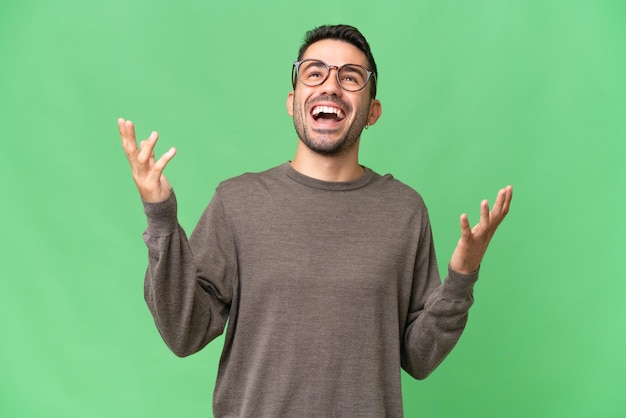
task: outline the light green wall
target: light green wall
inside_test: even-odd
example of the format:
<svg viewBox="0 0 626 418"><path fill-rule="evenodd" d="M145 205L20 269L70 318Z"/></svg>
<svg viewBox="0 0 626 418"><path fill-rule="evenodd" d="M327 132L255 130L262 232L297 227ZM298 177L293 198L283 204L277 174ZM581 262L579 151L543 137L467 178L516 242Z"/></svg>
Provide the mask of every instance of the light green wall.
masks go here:
<svg viewBox="0 0 626 418"><path fill-rule="evenodd" d="M161 2L139 0L75 1L0 1L0 244L0 417L209 417L212 391L222 340L189 359L178 359L163 345L143 301L142 282L147 257L141 236L145 222L116 130L117 117L134 119L142 138L157 129L161 135L160 153L174 144L179 152L167 171L179 198L181 223L190 232L219 180L247 171L257 171L291 159L297 141L283 103L290 88L290 66L305 30L323 23L348 23L358 26L370 41L380 69L379 97L385 110L378 124L364 134L360 161L381 173L390 172L422 193L430 210L442 270L458 238L458 215L466 210L476 222L479 200L494 197L498 188L510 183L515 186L514 206L486 255L467 331L450 357L425 382L403 378L406 417L626 417L625 257L626 149L626 2L602 0L347 1L322 3L242 0L237 2L188 0Z"/></svg>

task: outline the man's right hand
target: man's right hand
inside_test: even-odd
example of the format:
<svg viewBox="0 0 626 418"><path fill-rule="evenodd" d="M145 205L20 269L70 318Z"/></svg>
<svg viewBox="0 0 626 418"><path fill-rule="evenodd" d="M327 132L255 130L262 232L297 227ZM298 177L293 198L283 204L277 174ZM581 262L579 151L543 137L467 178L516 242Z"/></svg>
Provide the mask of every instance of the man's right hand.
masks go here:
<svg viewBox="0 0 626 418"><path fill-rule="evenodd" d="M152 132L148 139L141 141L139 148L137 146L134 126L132 122L121 118L117 120L122 141L122 145L130 164L133 177L141 197L145 202L158 202L166 200L171 195L171 187L163 172L167 164L174 156L176 152L175 148L170 149L157 161L155 161L154 148L158 138L158 132Z"/></svg>

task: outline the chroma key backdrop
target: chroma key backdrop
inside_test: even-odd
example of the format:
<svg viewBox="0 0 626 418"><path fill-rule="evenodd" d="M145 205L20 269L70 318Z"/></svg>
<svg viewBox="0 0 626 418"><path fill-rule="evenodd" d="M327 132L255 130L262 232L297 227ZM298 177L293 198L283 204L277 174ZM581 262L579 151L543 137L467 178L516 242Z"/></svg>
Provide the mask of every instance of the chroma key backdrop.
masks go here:
<svg viewBox="0 0 626 418"><path fill-rule="evenodd" d="M493 200L499 188L511 183L515 187L511 212L498 231L483 263L468 326L456 348L431 376L420 382L402 374L405 417L535 418L626 417L626 273L626 3L614 0L436 1L432 0L312 2L256 1L38 0L0 2L0 245L0 417L60 417L211 417L211 400L223 339L219 338L198 354L180 360L163 343L143 300L143 278L148 258L142 235L146 222L117 131L117 117L134 120L140 138L159 131L158 154L176 145L178 153L165 172L177 192L180 223L189 234L220 181L247 171L259 171L293 159L297 139L285 106L292 63L306 31L321 24L348 23L358 27L369 40L379 67L378 97L384 106L381 119L362 136L361 163L382 174L389 173L421 192L429 208L441 272L445 269L459 236L458 216L464 212L476 223L481 199Z"/></svg>

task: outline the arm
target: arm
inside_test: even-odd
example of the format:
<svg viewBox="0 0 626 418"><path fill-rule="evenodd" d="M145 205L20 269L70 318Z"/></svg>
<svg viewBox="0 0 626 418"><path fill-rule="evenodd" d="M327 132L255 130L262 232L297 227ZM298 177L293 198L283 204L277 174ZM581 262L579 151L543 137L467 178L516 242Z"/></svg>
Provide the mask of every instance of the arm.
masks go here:
<svg viewBox="0 0 626 418"><path fill-rule="evenodd" d="M163 340L175 354L182 357L195 353L223 332L229 314L233 290L232 284L236 275L236 266L234 252L234 242L225 222L219 220L222 214L219 202L214 198L203 215L196 229L189 240L176 219L176 198L174 193L165 202L153 203L144 202L144 210L148 219L148 226L144 235L144 240L148 248L149 262L145 277L144 288L145 299Z"/></svg>
<svg viewBox="0 0 626 418"><path fill-rule="evenodd" d="M231 274L226 274L224 265L231 265L231 259L216 257L210 260L205 257L198 258L196 252L202 254L205 249L212 249L210 241L228 240L228 230L219 227L223 222L216 221L218 227L199 236L194 245L190 243L182 227L178 224L176 198L162 171L176 151L172 148L156 162L153 150L158 136L154 131L147 140L141 142L141 150L137 149L134 128L132 122L120 119L118 123L124 149L130 163L134 179L144 204L144 210L149 224L144 234L144 240L148 248L149 262L144 285L145 299L164 341L177 356L185 356L198 351L223 331L227 318L232 295ZM200 267L209 264L211 268L203 269L218 272L212 276L203 273ZM204 216L215 214L216 203L209 206Z"/></svg>
<svg viewBox="0 0 626 418"><path fill-rule="evenodd" d="M416 283L420 283L420 277L426 277L425 284L415 288L403 341L402 366L409 374L418 379L424 379L441 363L454 347L461 335L467 322L468 312L473 303L473 287L478 278L479 267L488 245L497 228L508 212L512 196L512 187L500 190L491 213L486 201L481 202L481 222L470 230L466 214L461 215L461 237L450 262L447 276L442 284L432 284L432 277L438 277L433 245L429 225L420 241L423 249L416 262Z"/></svg>

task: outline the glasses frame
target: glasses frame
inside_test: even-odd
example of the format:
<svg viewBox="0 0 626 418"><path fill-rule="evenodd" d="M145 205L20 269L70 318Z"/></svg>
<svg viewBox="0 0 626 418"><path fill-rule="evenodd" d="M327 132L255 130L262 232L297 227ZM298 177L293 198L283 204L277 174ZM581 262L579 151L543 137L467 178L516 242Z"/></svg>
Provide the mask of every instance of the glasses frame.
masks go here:
<svg viewBox="0 0 626 418"><path fill-rule="evenodd" d="M310 87L314 87L322 85L328 78L332 69L335 69L335 75L339 86L344 90L350 92L357 92L363 90L368 84L372 77L376 83L376 74L360 64L345 64L341 66L331 65L319 59L311 58L293 62L292 71L292 85L295 90L296 82L298 79L304 85ZM367 74L367 78L363 86L356 90L350 90L344 87L341 82L339 76L339 72L346 66L358 67L364 70ZM327 71L326 75L319 83L311 85L306 83L299 78L299 69L301 64L309 61L313 61L321 63L326 67Z"/></svg>

